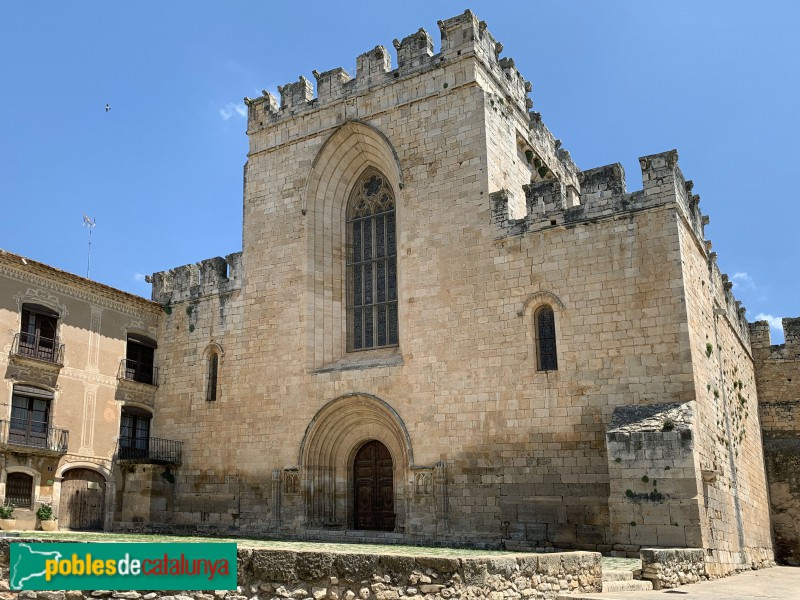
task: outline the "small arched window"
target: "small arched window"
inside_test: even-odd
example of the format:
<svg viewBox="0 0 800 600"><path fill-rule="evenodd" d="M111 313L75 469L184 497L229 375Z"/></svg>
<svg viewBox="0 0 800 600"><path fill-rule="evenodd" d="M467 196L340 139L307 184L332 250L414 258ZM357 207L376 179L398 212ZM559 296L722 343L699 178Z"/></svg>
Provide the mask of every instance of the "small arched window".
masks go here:
<svg viewBox="0 0 800 600"><path fill-rule="evenodd" d="M347 307L348 349L352 351L379 347L394 346L398 344L398 320L395 201L393 192L386 178L376 170L369 167L361 176L354 187L348 203L347 218L348 251L347 262Z"/></svg>
<svg viewBox="0 0 800 600"><path fill-rule="evenodd" d="M217 397L218 376L219 356L216 352L212 351L209 356L208 361L207 386L206 387L206 401L216 401Z"/></svg>
<svg viewBox="0 0 800 600"><path fill-rule="evenodd" d="M539 371L546 371L557 370L556 336L554 312L550 306L544 305L536 310L534 318L536 337L537 367Z"/></svg>

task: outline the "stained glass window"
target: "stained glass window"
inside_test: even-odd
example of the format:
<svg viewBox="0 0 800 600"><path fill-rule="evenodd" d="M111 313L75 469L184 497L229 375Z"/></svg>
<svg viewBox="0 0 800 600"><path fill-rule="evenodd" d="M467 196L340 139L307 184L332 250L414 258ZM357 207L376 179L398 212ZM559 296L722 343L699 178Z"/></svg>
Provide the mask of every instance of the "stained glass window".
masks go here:
<svg viewBox="0 0 800 600"><path fill-rule="evenodd" d="M537 347L538 370L542 371L557 370L556 339L554 314L552 309L548 306L543 306L536 311L535 316L536 337Z"/></svg>
<svg viewBox="0 0 800 600"><path fill-rule="evenodd" d="M348 204L347 223L348 241L347 264L347 275L348 351L398 345L397 278L395 224L395 205L393 192L386 178L375 169L367 169L359 179L353 190Z"/></svg>

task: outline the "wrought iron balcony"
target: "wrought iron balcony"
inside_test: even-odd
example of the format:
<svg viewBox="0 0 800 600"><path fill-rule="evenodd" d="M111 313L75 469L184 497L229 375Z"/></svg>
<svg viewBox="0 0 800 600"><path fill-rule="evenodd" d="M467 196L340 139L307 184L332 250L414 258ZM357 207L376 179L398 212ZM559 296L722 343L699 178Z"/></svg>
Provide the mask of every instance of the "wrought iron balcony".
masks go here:
<svg viewBox="0 0 800 600"><path fill-rule="evenodd" d="M16 333L14 339L12 350L12 354L20 357L33 359L54 364L59 366L63 365L64 344L60 344L57 339L46 338L39 335L27 333Z"/></svg>
<svg viewBox="0 0 800 600"><path fill-rule="evenodd" d="M180 465L182 460L182 442L151 437L138 439L120 438L118 450L118 462L139 463L171 465Z"/></svg>
<svg viewBox="0 0 800 600"><path fill-rule="evenodd" d="M122 359L120 366L118 378L122 380L144 383L149 385L158 386L158 368L152 365L135 361L130 359Z"/></svg>
<svg viewBox="0 0 800 600"><path fill-rule="evenodd" d="M46 423L13 418L9 420L0 420L0 445L11 446L30 451L42 451L63 454L67 453L69 434L68 430L54 427Z"/></svg>

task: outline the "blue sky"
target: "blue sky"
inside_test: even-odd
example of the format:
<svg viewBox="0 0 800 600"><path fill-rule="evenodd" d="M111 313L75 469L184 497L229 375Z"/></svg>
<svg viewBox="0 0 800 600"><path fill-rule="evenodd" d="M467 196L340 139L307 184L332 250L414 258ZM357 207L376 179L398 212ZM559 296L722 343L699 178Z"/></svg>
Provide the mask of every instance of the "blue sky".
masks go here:
<svg viewBox="0 0 800 600"><path fill-rule="evenodd" d="M472 7L533 86L533 105L582 169L622 161L627 173L629 190L641 189L637 157L677 147L684 175L694 181L703 212L712 216L706 231L752 321L759 315L800 317L800 283L796 234L800 210L794 176L799 161L800 3L724 1L608 2L314 2L46 2L5 0L0 6L0 247L81 275L86 275L88 229L81 224L84 213L94 217L91 278L148 297L144 274L241 250L242 174L247 146L242 98L290 81L339 66L354 74L356 56L380 43L392 50L391 42L425 26L439 48L438 21ZM783 338L773 330L773 343Z"/></svg>

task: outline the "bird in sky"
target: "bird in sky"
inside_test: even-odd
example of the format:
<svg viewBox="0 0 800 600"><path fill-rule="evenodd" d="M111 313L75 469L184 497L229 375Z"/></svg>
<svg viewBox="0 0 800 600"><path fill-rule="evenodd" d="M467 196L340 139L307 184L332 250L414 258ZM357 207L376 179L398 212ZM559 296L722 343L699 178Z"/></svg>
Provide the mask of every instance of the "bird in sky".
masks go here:
<svg viewBox="0 0 800 600"><path fill-rule="evenodd" d="M111 105L107 104L105 106L105 112L109 112L110 110L110 106Z"/></svg>

